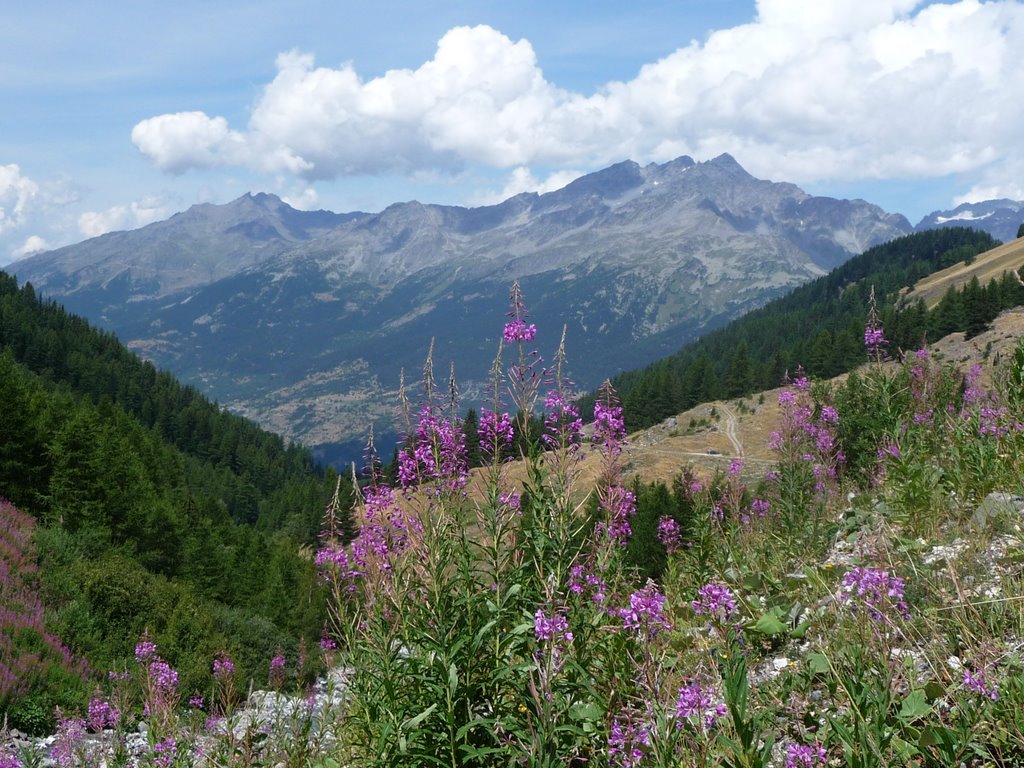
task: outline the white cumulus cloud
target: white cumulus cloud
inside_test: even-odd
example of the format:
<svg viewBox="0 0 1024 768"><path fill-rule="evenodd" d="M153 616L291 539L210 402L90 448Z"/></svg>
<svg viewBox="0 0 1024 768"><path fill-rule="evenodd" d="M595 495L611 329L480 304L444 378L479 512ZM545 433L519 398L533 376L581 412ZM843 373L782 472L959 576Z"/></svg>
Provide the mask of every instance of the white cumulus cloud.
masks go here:
<svg viewBox="0 0 1024 768"><path fill-rule="evenodd" d="M28 177L21 174L20 167L16 164L0 165L0 234L16 228L23 224L34 202L39 196L40 189L38 184Z"/></svg>
<svg viewBox="0 0 1024 768"><path fill-rule="evenodd" d="M11 252L11 256L17 259L42 251L51 249L53 247L43 237L36 235L32 235L27 238L22 245Z"/></svg>
<svg viewBox="0 0 1024 768"><path fill-rule="evenodd" d="M524 166L519 166L513 170L507 181L500 191L483 192L473 197L468 203L475 205L490 205L499 203L515 195L526 192L536 192L542 194L562 188L583 174L582 172L571 170L553 172L543 179L539 179L534 176L530 169Z"/></svg>
<svg viewBox="0 0 1024 768"><path fill-rule="evenodd" d="M78 228L81 234L88 238L95 237L116 230L134 229L167 217L169 210L167 206L159 197L148 197L138 201L134 201L126 205L117 205L100 212L90 211L82 213L78 219Z"/></svg>
<svg viewBox="0 0 1024 768"><path fill-rule="evenodd" d="M317 66L312 55L292 51L278 56L276 77L262 89L244 129L232 128L224 118L194 112L160 115L138 123L132 133L134 144L158 167L177 174L191 168L234 165L297 176L307 181L360 174L454 172L471 163L513 170L508 190L539 187L527 168L593 168L626 158L660 162L684 153L704 158L728 151L757 175L806 183L828 179L903 178L973 173L994 189L1012 176L1000 169L1007 158L1024 155L1024 71L1018 53L1024 49L1024 4L1019 0L973 0L928 4L913 0L758 0L756 16L750 23L712 33L644 66L632 80L608 83L590 95L564 90L546 79L529 40L515 41L487 26L453 28L441 38L433 57L415 69L395 69L371 79L362 78L351 63L336 67Z"/></svg>

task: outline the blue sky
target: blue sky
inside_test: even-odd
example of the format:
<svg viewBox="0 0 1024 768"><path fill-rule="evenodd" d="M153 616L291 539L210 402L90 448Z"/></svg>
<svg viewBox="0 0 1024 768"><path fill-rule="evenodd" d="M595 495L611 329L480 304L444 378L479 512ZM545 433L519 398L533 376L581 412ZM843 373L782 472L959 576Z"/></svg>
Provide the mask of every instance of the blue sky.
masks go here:
<svg viewBox="0 0 1024 768"><path fill-rule="evenodd" d="M967 200L1024 196L1024 1L926 3L913 0L736 0L504 2L259 2L107 2L102 5L42 0L6 10L0 29L0 265L29 252L149 223L199 202L226 202L248 191L273 191L299 207L373 211L402 200L472 205L493 202L520 191L554 189L578 175L624 159L662 162L686 153L701 161L728 151L755 176L799 184L810 193L866 199L917 221L923 214Z"/></svg>

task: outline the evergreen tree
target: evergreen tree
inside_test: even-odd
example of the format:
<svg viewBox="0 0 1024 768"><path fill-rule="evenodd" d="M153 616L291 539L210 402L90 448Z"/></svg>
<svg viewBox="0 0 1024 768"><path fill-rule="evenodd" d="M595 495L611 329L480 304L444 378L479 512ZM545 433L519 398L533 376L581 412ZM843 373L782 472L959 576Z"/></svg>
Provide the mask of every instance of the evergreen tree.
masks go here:
<svg viewBox="0 0 1024 768"><path fill-rule="evenodd" d="M467 459L469 467L477 467L482 465L482 456L480 448L479 433L479 420L477 412L470 407L462 424L463 433L465 437L466 451Z"/></svg>

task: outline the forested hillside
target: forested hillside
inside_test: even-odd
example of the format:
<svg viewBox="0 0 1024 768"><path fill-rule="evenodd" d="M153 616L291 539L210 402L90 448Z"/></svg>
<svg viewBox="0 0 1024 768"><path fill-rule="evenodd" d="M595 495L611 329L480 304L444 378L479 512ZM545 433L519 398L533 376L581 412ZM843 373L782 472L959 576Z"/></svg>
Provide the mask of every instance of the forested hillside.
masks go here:
<svg viewBox="0 0 1024 768"><path fill-rule="evenodd" d="M13 641L0 644L1 664L17 670L20 657L37 653L46 633L60 639L74 662L67 669L115 669L129 656L143 631L150 631L169 660L182 672L184 687L202 691L209 685L210 661L218 652L231 652L247 677L266 678L266 662L280 646L295 659L299 642L316 642L324 622L323 601L306 548L317 537L320 514L335 488L336 476L315 466L309 452L228 413L129 352L110 334L99 332L53 303L39 301L30 284L20 288L12 277L0 272L0 496L15 505L0 505L3 528L28 530L19 513L31 517L34 537L6 553L7 560L29 557L40 569L17 587L45 609L45 627L23 627L10 615L0 633ZM0 705L14 725L31 730L44 727L56 704L71 704L88 687L72 674L56 674L37 668L31 685L0 685Z"/></svg>
<svg viewBox="0 0 1024 768"><path fill-rule="evenodd" d="M934 340L959 329L976 335L1003 309L1024 303L1024 287L1010 273L981 287L976 280L959 291L951 290L932 311L920 301L904 307L899 296L922 277L999 245L990 235L963 228L953 228L916 233L872 248L825 275L707 335L676 353L643 369L623 373L611 380L623 401L628 427L632 430L644 428L704 401L734 397L779 385L787 372L794 373L798 366L813 377L832 377L865 362L864 323L872 289L891 350L917 348L925 339ZM590 412L592 398L582 403L584 412Z"/></svg>

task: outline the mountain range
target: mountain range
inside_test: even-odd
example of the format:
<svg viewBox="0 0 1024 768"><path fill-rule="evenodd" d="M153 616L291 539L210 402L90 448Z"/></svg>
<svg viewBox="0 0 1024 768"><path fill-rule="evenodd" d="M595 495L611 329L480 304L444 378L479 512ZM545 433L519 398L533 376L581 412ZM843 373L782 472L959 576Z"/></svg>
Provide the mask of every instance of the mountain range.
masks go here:
<svg viewBox="0 0 1024 768"><path fill-rule="evenodd" d="M1015 201L1007 199L999 199L972 203L964 203L949 211L936 211L923 218L916 227L917 231L947 226L963 226L987 232L997 239L1006 242L1016 239L1019 228L1024 221L1024 201Z"/></svg>
<svg viewBox="0 0 1024 768"><path fill-rule="evenodd" d="M914 230L908 220L864 201L811 196L795 185L755 179L727 154L699 164L687 156L664 164L619 163L547 194L523 193L496 205L473 208L400 202L374 214L296 211L271 194L246 195L226 205L203 204L138 230L113 233L25 259L11 267L20 280L115 332L140 354L171 370L232 409L289 438L305 442L329 460L355 456L371 421L385 434L395 428L394 393L401 369L416 373L435 338L434 364L445 370L453 360L465 400L479 399L497 347L510 284L520 280L543 353L553 351L565 323L571 374L583 389L603 378L665 356L697 336L829 270L870 247ZM932 225L942 225L943 214L933 214ZM995 221L985 210L974 218Z"/></svg>

